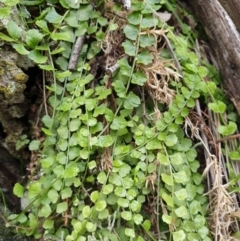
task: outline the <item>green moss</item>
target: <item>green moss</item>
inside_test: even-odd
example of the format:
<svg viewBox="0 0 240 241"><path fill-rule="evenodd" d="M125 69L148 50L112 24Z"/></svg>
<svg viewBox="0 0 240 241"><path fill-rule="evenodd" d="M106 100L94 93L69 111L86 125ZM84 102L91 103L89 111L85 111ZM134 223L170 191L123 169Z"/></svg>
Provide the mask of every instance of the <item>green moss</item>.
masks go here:
<svg viewBox="0 0 240 241"><path fill-rule="evenodd" d="M22 72L23 73L17 73L17 74L13 76L14 80L14 81L24 83L28 80L28 76Z"/></svg>

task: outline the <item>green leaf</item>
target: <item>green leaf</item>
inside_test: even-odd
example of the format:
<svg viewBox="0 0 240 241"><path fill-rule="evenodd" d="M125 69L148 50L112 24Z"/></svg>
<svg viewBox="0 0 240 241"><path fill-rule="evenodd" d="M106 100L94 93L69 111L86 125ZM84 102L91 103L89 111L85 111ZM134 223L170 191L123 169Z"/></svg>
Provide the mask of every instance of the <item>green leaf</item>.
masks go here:
<svg viewBox="0 0 240 241"><path fill-rule="evenodd" d="M106 176L105 172L100 172L97 177L98 182L102 184L106 184L105 183L107 179L107 174Z"/></svg>
<svg viewBox="0 0 240 241"><path fill-rule="evenodd" d="M141 35L140 38L140 46L143 48L149 47L154 45L155 43L155 39L153 35L149 35L145 34L143 35Z"/></svg>
<svg viewBox="0 0 240 241"><path fill-rule="evenodd" d="M162 219L165 223L169 224L172 224L173 218L170 216L166 214L164 214L162 215Z"/></svg>
<svg viewBox="0 0 240 241"><path fill-rule="evenodd" d="M89 111L92 111L96 106L98 101L96 100L98 99L87 99L85 102L86 109Z"/></svg>
<svg viewBox="0 0 240 241"><path fill-rule="evenodd" d="M126 189L122 187L116 187L114 191L114 194L119 197L125 197L127 192L126 193Z"/></svg>
<svg viewBox="0 0 240 241"><path fill-rule="evenodd" d="M184 99L183 95L177 94L176 97L176 102L177 106L181 109L185 106L185 97Z"/></svg>
<svg viewBox="0 0 240 241"><path fill-rule="evenodd" d="M46 205L43 205L41 209L39 211L38 216L40 217L44 217L45 218L49 217L50 213L51 215L52 210L49 204L44 204Z"/></svg>
<svg viewBox="0 0 240 241"><path fill-rule="evenodd" d="M52 203L56 203L58 201L59 195L57 191L55 189L51 189L51 191L50 189L47 195L49 199Z"/></svg>
<svg viewBox="0 0 240 241"><path fill-rule="evenodd" d="M32 141L31 141L29 145L29 149L30 151L34 151L39 150L40 142L39 140L34 140Z"/></svg>
<svg viewBox="0 0 240 241"><path fill-rule="evenodd" d="M38 20L35 22L37 26L41 28L44 32L49 33L50 32L48 28L47 22L44 20Z"/></svg>
<svg viewBox="0 0 240 241"><path fill-rule="evenodd" d="M65 4L69 5L67 6L74 9L79 9L80 5L80 3L83 3L79 0L77 0L73 2L72 0L64 0L65 2ZM68 8L66 6L62 6L65 8Z"/></svg>
<svg viewBox="0 0 240 241"><path fill-rule="evenodd" d="M86 20L90 19L91 16L93 12L93 9L91 4L87 4L85 5L81 5L81 6L78 11L78 17L80 21L88 21ZM68 0L70 1L72 0Z"/></svg>
<svg viewBox="0 0 240 241"><path fill-rule="evenodd" d="M12 38L0 32L0 39L1 39L7 42L12 42L16 41ZM1 7L0 9L1 11Z"/></svg>
<svg viewBox="0 0 240 241"><path fill-rule="evenodd" d="M112 83L112 84L114 88L114 89L116 92L118 96L122 98L126 96L126 88L121 80L117 80Z"/></svg>
<svg viewBox="0 0 240 241"><path fill-rule="evenodd" d="M166 138L165 143L168 147L170 147L174 145L178 142L178 139L176 135L172 133L173 134L169 134Z"/></svg>
<svg viewBox="0 0 240 241"><path fill-rule="evenodd" d="M200 234L201 238L208 241L212 240L210 239L207 240L206 238L209 233L209 229L205 226L204 226L199 229L198 230L198 234Z"/></svg>
<svg viewBox="0 0 240 241"><path fill-rule="evenodd" d="M189 109L186 107L184 107L181 111L181 116L183 117L187 117L189 114Z"/></svg>
<svg viewBox="0 0 240 241"><path fill-rule="evenodd" d="M163 165L169 165L170 164L169 160L167 156L159 152L158 152L157 156L157 160Z"/></svg>
<svg viewBox="0 0 240 241"><path fill-rule="evenodd" d="M105 18L100 16L100 17L97 18L97 22L102 26L104 26L108 25L108 20Z"/></svg>
<svg viewBox="0 0 240 241"><path fill-rule="evenodd" d="M45 134L48 136L54 136L54 134L49 130L45 128L42 128L42 130L44 133Z"/></svg>
<svg viewBox="0 0 240 241"><path fill-rule="evenodd" d="M68 12L70 13L66 16L65 20L69 26L76 28L78 27L78 11L76 10L72 10Z"/></svg>
<svg viewBox="0 0 240 241"><path fill-rule="evenodd" d="M99 100L103 100L107 98L107 96L109 96L112 92L112 90L110 89L107 89L103 90L100 94L97 99Z"/></svg>
<svg viewBox="0 0 240 241"><path fill-rule="evenodd" d="M95 205L96 210L100 212L101 211L102 211L106 208L107 204L105 200L100 200L96 202Z"/></svg>
<svg viewBox="0 0 240 241"><path fill-rule="evenodd" d="M125 220L129 221L132 220L132 212L128 211L125 211L121 212L121 217Z"/></svg>
<svg viewBox="0 0 240 241"><path fill-rule="evenodd" d="M183 86L182 88L181 86L181 90L185 98L188 99L191 97L191 92L187 87Z"/></svg>
<svg viewBox="0 0 240 241"><path fill-rule="evenodd" d="M43 70L49 71L53 71L56 69L51 65L38 65L40 69L41 68Z"/></svg>
<svg viewBox="0 0 240 241"><path fill-rule="evenodd" d="M194 185L189 183L189 184L186 185L186 189L188 196L187 198L189 201L194 199L196 195L197 190L197 186Z"/></svg>
<svg viewBox="0 0 240 241"><path fill-rule="evenodd" d="M125 232L126 236L130 237L132 239L133 237L134 239L136 235L135 234L135 233L134 229L129 228L125 228Z"/></svg>
<svg viewBox="0 0 240 241"><path fill-rule="evenodd" d="M181 241L185 240L186 236L186 235L183 230L178 230L180 231L176 231L172 233L173 237L173 241Z"/></svg>
<svg viewBox="0 0 240 241"><path fill-rule="evenodd" d="M27 218L27 216L23 213L22 213L18 216L17 220L19 223L23 223L26 222Z"/></svg>
<svg viewBox="0 0 240 241"><path fill-rule="evenodd" d="M56 78L58 79L62 79L68 77L72 74L69 70L65 71L56 71Z"/></svg>
<svg viewBox="0 0 240 241"><path fill-rule="evenodd" d="M119 60L117 62L121 69L121 74L123 74L125 76L129 77L130 73L131 73L132 67L130 66L126 57L124 57ZM123 81L121 80L117 80L120 81L123 83ZM125 91L126 93L126 90Z"/></svg>
<svg viewBox="0 0 240 241"><path fill-rule="evenodd" d="M185 171L183 170L180 171L175 173L173 173L173 175L175 182L180 183L185 183L188 179Z"/></svg>
<svg viewBox="0 0 240 241"><path fill-rule="evenodd" d="M107 147L111 146L114 142L113 138L111 137L113 136L107 135L103 136L100 136L98 139L98 144L96 144L100 147Z"/></svg>
<svg viewBox="0 0 240 241"><path fill-rule="evenodd" d="M148 232L150 230L151 226L151 224L150 220L145 220L142 225L143 229Z"/></svg>
<svg viewBox="0 0 240 241"><path fill-rule="evenodd" d="M218 132L224 136L231 135L236 131L237 127L236 123L231 121L228 122L230 123L226 126L221 125L221 126L218 127Z"/></svg>
<svg viewBox="0 0 240 241"><path fill-rule="evenodd" d="M180 207L175 209L174 211L177 216L177 217L184 218L185 217L186 218L189 214L185 206L180 206Z"/></svg>
<svg viewBox="0 0 240 241"><path fill-rule="evenodd" d="M130 209L134 212L139 212L141 208L141 203L135 200L133 200L130 204Z"/></svg>
<svg viewBox="0 0 240 241"><path fill-rule="evenodd" d="M38 5L42 3L44 1L42 0L21 0L17 2L20 2L21 5L30 6ZM25 16L23 17L27 17L25 15L29 16L27 15L30 13L24 13L24 15L21 17ZM10 0L11 1L13 2L17 0ZM28 10L23 10L26 11ZM8 0L6 0L8 1L10 1Z"/></svg>
<svg viewBox="0 0 240 241"><path fill-rule="evenodd" d="M46 229L52 229L54 224L54 220L52 220L46 219L43 224L43 228Z"/></svg>
<svg viewBox="0 0 240 241"><path fill-rule="evenodd" d="M128 199L124 198L120 198L122 197L118 198L118 201L117 202L120 207L122 207L127 208L129 206L129 202Z"/></svg>
<svg viewBox="0 0 240 241"><path fill-rule="evenodd" d="M16 51L22 55L28 55L29 53L29 51L21 44L12 44L12 46Z"/></svg>
<svg viewBox="0 0 240 241"><path fill-rule="evenodd" d="M136 40L139 32L139 30L136 26L129 24L127 24L124 28L124 30L123 30L127 38L134 41Z"/></svg>
<svg viewBox="0 0 240 241"><path fill-rule="evenodd" d="M116 30L118 28L118 24L116 23L110 22L109 25L109 30L112 31Z"/></svg>
<svg viewBox="0 0 240 241"><path fill-rule="evenodd" d="M124 48L126 54L130 56L135 56L136 54L137 49L135 45L134 45L132 41L128 40L125 40L122 44L122 45Z"/></svg>
<svg viewBox="0 0 240 241"><path fill-rule="evenodd" d="M141 21L141 17L142 13L138 11L135 11L127 15L127 19L129 23L135 25L139 25Z"/></svg>
<svg viewBox="0 0 240 241"><path fill-rule="evenodd" d="M237 151L230 151L229 156L231 159L232 160L240 160L240 153Z"/></svg>
<svg viewBox="0 0 240 241"><path fill-rule="evenodd" d="M9 34L13 39L18 40L21 35L22 31L22 29L13 21L9 21L7 25L7 30Z"/></svg>
<svg viewBox="0 0 240 241"><path fill-rule="evenodd" d="M69 178L76 177L78 174L80 170L79 169L79 168L76 163L72 163L65 169L64 174L64 176L65 178Z"/></svg>
<svg viewBox="0 0 240 241"><path fill-rule="evenodd" d="M64 199L65 199L72 196L72 192L71 188L68 187L64 189L61 191L61 198Z"/></svg>
<svg viewBox="0 0 240 241"><path fill-rule="evenodd" d="M161 176L162 179L164 183L165 183L170 186L173 186L173 177L164 173L162 173Z"/></svg>
<svg viewBox="0 0 240 241"><path fill-rule="evenodd" d="M67 33L69 32L60 32L58 33L53 33L50 35L51 39L53 39L55 41L63 40L65 41L69 41L71 40L71 36Z"/></svg>
<svg viewBox="0 0 240 241"><path fill-rule="evenodd" d="M62 175L64 172L64 170L63 165L57 165L53 170L53 171L56 175L57 177L62 176Z"/></svg>
<svg viewBox="0 0 240 241"><path fill-rule="evenodd" d="M66 151L68 147L68 140L66 139L59 139L58 143L57 144L58 148L62 151Z"/></svg>
<svg viewBox="0 0 240 241"><path fill-rule="evenodd" d="M27 31L26 36L26 40L25 40L27 45L32 48L35 48L38 44L43 38L43 34L41 34L38 30L34 29L31 29Z"/></svg>
<svg viewBox="0 0 240 241"><path fill-rule="evenodd" d="M197 73L198 72L198 68L195 64L191 63L186 63L185 65L186 69L190 70L190 72Z"/></svg>
<svg viewBox="0 0 240 241"><path fill-rule="evenodd" d="M112 191L113 193L113 186L110 182L110 184L104 185L102 190L103 194L107 195L111 193Z"/></svg>
<svg viewBox="0 0 240 241"><path fill-rule="evenodd" d="M99 196L99 195L98 191L93 191L90 196L91 201L94 203L98 200Z"/></svg>
<svg viewBox="0 0 240 241"><path fill-rule="evenodd" d="M112 130L118 130L123 128L127 126L127 121L123 118L125 117L120 116L118 117L116 117L114 118L112 123L110 127Z"/></svg>
<svg viewBox="0 0 240 241"><path fill-rule="evenodd" d="M124 101L124 107L127 109L132 109L139 106L141 102L139 97L132 92L130 92L127 96L125 100Z"/></svg>
<svg viewBox="0 0 240 241"><path fill-rule="evenodd" d="M134 72L131 79L131 83L138 85L143 86L147 80L146 76L145 75L142 71L138 70L139 71Z"/></svg>
<svg viewBox="0 0 240 241"><path fill-rule="evenodd" d="M178 200L185 200L187 197L187 193L186 189L182 189L184 188L181 189L174 192L176 197L177 197Z"/></svg>
<svg viewBox="0 0 240 241"><path fill-rule="evenodd" d="M72 132L77 131L79 128L81 124L81 121L80 120L76 118L76 119L71 120L69 124L69 130Z"/></svg>
<svg viewBox="0 0 240 241"><path fill-rule="evenodd" d="M56 209L56 213L59 213L60 214L66 211L68 207L67 206L67 202L60 202L62 203L58 203Z"/></svg>
<svg viewBox="0 0 240 241"><path fill-rule="evenodd" d="M206 77L209 71L206 67L202 66L198 66L197 70L198 68L198 72L202 78Z"/></svg>
<svg viewBox="0 0 240 241"><path fill-rule="evenodd" d="M55 157L53 156L48 156L48 157L41 159L40 158L40 162L43 168L49 168L54 163L55 159Z"/></svg>
<svg viewBox="0 0 240 241"><path fill-rule="evenodd" d="M163 200L167 203L168 206L173 207L174 206L173 201L173 197L172 197L165 192L163 192L162 195Z"/></svg>
<svg viewBox="0 0 240 241"><path fill-rule="evenodd" d="M196 201L198 200L194 200L190 203L189 210L192 215L197 215L197 214L202 212L202 210L200 202Z"/></svg>
<svg viewBox="0 0 240 241"><path fill-rule="evenodd" d="M123 179L125 185L123 185L127 188L128 185L132 183L132 180L129 176L128 178L126 176L130 173L131 169L131 167L129 165L125 164L124 164L120 167L119 171L119 175L122 177L126 177L125 179Z"/></svg>
<svg viewBox="0 0 240 241"><path fill-rule="evenodd" d="M153 139L147 142L146 147L147 150L152 150L161 149L162 147L161 142L156 138Z"/></svg>
<svg viewBox="0 0 240 241"><path fill-rule="evenodd" d="M14 185L13 191L14 195L15 195L20 198L22 198L24 194L24 188L21 184L17 183Z"/></svg>
<svg viewBox="0 0 240 241"><path fill-rule="evenodd" d="M60 138L64 139L68 139L69 133L69 131L67 125L61 125L57 130L57 132Z"/></svg>
<svg viewBox="0 0 240 241"><path fill-rule="evenodd" d="M146 16L142 19L140 24L141 28L142 29L148 28L146 29L152 28L157 26L158 20L157 18L152 17L152 15L148 15Z"/></svg>
<svg viewBox="0 0 240 241"><path fill-rule="evenodd" d="M34 50L30 52L28 56L28 57L36 63L38 64L42 64L46 62L47 61L47 57L42 55L39 51L35 50Z"/></svg>
<svg viewBox="0 0 240 241"><path fill-rule="evenodd" d="M45 18L49 23L53 23L57 24L61 22L61 20L62 16L57 13L54 7L51 7L51 9L47 14Z"/></svg>
<svg viewBox="0 0 240 241"><path fill-rule="evenodd" d="M97 225L91 222L87 222L86 224L86 228L88 232L92 233L96 231L96 229Z"/></svg>
<svg viewBox="0 0 240 241"><path fill-rule="evenodd" d="M190 163L189 164L190 168L192 172L196 173L200 165L198 161L194 160L196 161L194 161Z"/></svg>
<svg viewBox="0 0 240 241"><path fill-rule="evenodd" d="M195 106L195 100L192 98L191 98L187 100L187 107L192 108Z"/></svg>
<svg viewBox="0 0 240 241"><path fill-rule="evenodd" d="M209 103L208 106L214 113L218 113L223 114L225 112L226 108L226 107L225 103L222 102L218 100L218 101L213 103Z"/></svg>
<svg viewBox="0 0 240 241"><path fill-rule="evenodd" d="M109 217L109 213L108 209L103 209L105 210L100 211L98 215L98 217L100 220L107 219Z"/></svg>
<svg viewBox="0 0 240 241"><path fill-rule="evenodd" d="M30 199L32 199L39 195L39 193L40 195L42 191L42 187L40 182L37 181L32 183L29 185L28 195Z"/></svg>
<svg viewBox="0 0 240 241"><path fill-rule="evenodd" d="M137 63L138 63L142 64L147 65L151 63L153 59L153 56L148 50L144 49L140 52L141 53L137 55Z"/></svg>
<svg viewBox="0 0 240 241"><path fill-rule="evenodd" d="M91 215L92 211L89 205L85 205L87 206L84 206L82 210L82 214L84 218L87 218Z"/></svg>
<svg viewBox="0 0 240 241"><path fill-rule="evenodd" d="M169 156L172 164L175 165L179 165L183 163L183 159L181 153L176 152L176 153L173 154Z"/></svg>

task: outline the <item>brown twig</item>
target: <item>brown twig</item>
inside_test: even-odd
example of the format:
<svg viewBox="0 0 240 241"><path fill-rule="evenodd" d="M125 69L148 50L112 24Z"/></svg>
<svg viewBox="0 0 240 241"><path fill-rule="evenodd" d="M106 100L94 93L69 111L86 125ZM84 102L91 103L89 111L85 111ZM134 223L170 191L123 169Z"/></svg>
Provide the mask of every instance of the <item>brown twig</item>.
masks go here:
<svg viewBox="0 0 240 241"><path fill-rule="evenodd" d="M222 142L228 140L239 138L240 138L240 134L236 134L234 135L228 136L217 140L216 143Z"/></svg>
<svg viewBox="0 0 240 241"><path fill-rule="evenodd" d="M71 70L75 70L77 65L78 59L80 55L83 45L85 39L85 35L78 37L76 41L72 52L71 55L69 62L68 69Z"/></svg>

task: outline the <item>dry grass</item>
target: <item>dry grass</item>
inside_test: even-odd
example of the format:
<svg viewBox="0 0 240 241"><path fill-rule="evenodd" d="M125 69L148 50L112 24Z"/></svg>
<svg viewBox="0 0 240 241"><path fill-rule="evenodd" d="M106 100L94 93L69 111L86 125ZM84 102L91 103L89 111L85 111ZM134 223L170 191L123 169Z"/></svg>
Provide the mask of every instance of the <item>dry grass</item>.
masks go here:
<svg viewBox="0 0 240 241"><path fill-rule="evenodd" d="M217 129L221 124L221 117L226 121L228 117L213 113L210 109L205 110L205 113L201 108L198 99L196 102L196 113L198 117L198 121L186 117L185 130L191 130L191 135L202 143L204 149L205 163L206 167L203 175L207 175L207 193L209 200L209 208L210 212L209 219L209 227L215 241L225 241L240 240L231 235L239 231L239 224L237 218L240 218L239 207L239 194L228 191L231 182L230 173L231 172L231 176L235 175L235 176L239 175L240 165L236 162L231 162L229 158L229 151L231 150L235 151L237 148L237 140L233 138L227 138L222 142L217 141L222 139ZM207 60L206 54L204 59ZM225 153L222 151L224 147ZM238 181L237 188L240 183ZM213 59L212 62L216 62Z"/></svg>

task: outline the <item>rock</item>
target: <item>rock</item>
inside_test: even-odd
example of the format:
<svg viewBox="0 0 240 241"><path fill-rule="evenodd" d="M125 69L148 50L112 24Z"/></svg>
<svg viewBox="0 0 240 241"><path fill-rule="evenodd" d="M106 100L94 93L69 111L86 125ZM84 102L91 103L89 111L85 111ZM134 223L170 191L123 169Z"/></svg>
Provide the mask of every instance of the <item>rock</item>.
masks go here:
<svg viewBox="0 0 240 241"><path fill-rule="evenodd" d="M22 179L23 173L21 173L21 167L19 161L15 159L12 155L10 155L8 151L2 147L0 147L0 188L4 196L5 201L10 210L13 211L19 212L21 211L20 204L20 199L13 194L13 188L16 182L22 182L23 178Z"/></svg>

